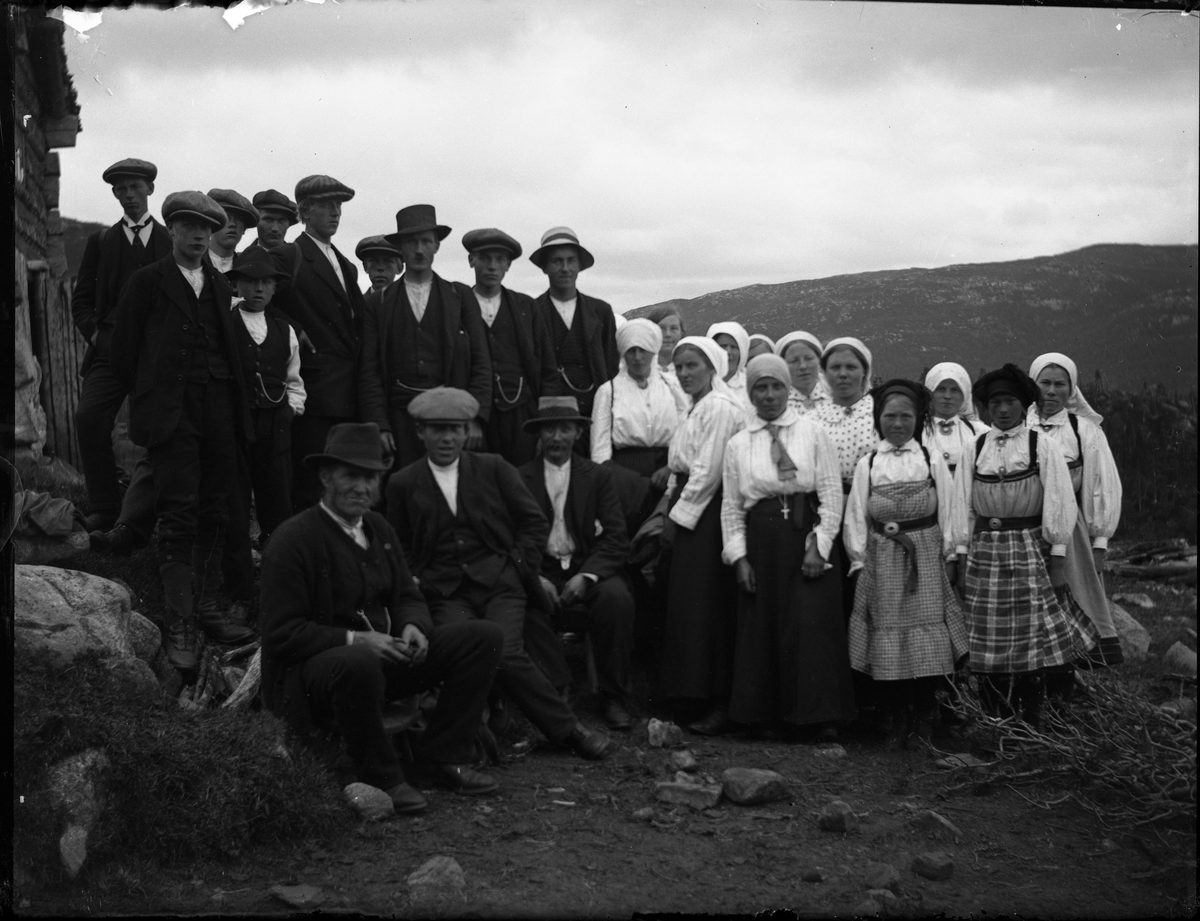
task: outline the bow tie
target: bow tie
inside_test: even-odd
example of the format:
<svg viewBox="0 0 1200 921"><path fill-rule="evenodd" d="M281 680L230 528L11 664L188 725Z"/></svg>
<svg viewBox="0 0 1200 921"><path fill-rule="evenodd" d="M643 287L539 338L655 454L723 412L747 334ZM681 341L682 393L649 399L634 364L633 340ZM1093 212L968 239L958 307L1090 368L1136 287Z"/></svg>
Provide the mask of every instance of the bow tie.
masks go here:
<svg viewBox="0 0 1200 921"><path fill-rule="evenodd" d="M956 419L940 420L936 420L940 431L943 435L947 435L954 431L956 424Z"/></svg>

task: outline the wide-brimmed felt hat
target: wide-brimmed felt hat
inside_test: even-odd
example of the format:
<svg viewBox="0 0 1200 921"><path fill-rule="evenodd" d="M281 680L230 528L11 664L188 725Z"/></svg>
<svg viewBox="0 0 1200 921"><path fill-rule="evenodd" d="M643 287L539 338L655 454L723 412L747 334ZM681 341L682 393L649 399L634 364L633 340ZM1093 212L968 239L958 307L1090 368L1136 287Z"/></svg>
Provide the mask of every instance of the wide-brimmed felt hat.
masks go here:
<svg viewBox="0 0 1200 921"><path fill-rule="evenodd" d="M206 193L223 208L228 215L233 214L242 216L247 227L256 226L259 220L259 213L251 201L234 190L213 188Z"/></svg>
<svg viewBox="0 0 1200 921"><path fill-rule="evenodd" d="M127 177L140 178L152 183L156 179L157 171L155 164L145 160L134 158L127 158L113 164L103 172L102 177L104 181L111 184L120 178Z"/></svg>
<svg viewBox="0 0 1200 921"><path fill-rule="evenodd" d="M342 202L351 200L355 194L354 190L338 180L327 175L315 174L302 178L295 187L295 198L298 203L308 200L331 200Z"/></svg>
<svg viewBox="0 0 1200 921"><path fill-rule="evenodd" d="M396 213L397 232L385 235L385 239L398 246L403 237L428 231L432 231L440 242L451 233L451 227L437 223L435 206L426 204L406 206Z"/></svg>
<svg viewBox="0 0 1200 921"><path fill-rule="evenodd" d="M393 257L398 259L402 258L400 251L382 235L373 235L362 239L355 248L355 256L361 261L368 253L376 253Z"/></svg>
<svg viewBox="0 0 1200 921"><path fill-rule="evenodd" d="M528 431L538 428L543 425L566 421L582 424L589 424L591 419L580 414L577 398L570 396L546 396L539 398L536 415L525 422L523 428Z"/></svg>
<svg viewBox="0 0 1200 921"><path fill-rule="evenodd" d="M412 400L407 409L408 415L415 420L422 423L466 424L472 421L478 416L480 407L477 399L465 390L451 387L436 387L421 393Z"/></svg>
<svg viewBox="0 0 1200 921"><path fill-rule="evenodd" d="M1003 367L992 371L980 377L972 388L972 398L985 407L993 396L1005 394L1015 396L1026 409L1036 401L1039 394L1038 386L1024 371L1014 364L1006 363Z"/></svg>
<svg viewBox="0 0 1200 921"><path fill-rule="evenodd" d="M462 237L462 243L469 254L489 249L498 249L506 252L513 261L521 256L522 249L518 241L508 234L497 228L483 228L469 231Z"/></svg>
<svg viewBox="0 0 1200 921"><path fill-rule="evenodd" d="M274 189L257 192L253 197L252 203L260 212L269 211L276 211L284 213L288 216L289 226L299 222L297 204L289 199L282 193Z"/></svg>
<svg viewBox="0 0 1200 921"><path fill-rule="evenodd" d="M559 246L573 246L578 250L581 271L590 268L594 263L594 258L590 252L580 244L578 236L571 228L564 226L557 226L550 229L543 234L539 248L529 255L529 260L540 268L544 270L547 256L549 250Z"/></svg>
<svg viewBox="0 0 1200 921"><path fill-rule="evenodd" d="M224 274L230 278L243 277L253 279L261 279L273 277L289 277L288 273L280 268L266 250L260 247L251 247L235 256L231 269Z"/></svg>
<svg viewBox="0 0 1200 921"><path fill-rule="evenodd" d="M197 190L170 193L165 199L162 206L162 212L164 223L168 224L173 220L189 217L199 219L208 223L216 230L223 228L228 221L227 216L221 205L206 194Z"/></svg>
<svg viewBox="0 0 1200 921"><path fill-rule="evenodd" d="M318 467L331 464L343 464L370 471L379 472L390 470L391 464L384 462L379 428L376 423L341 423L330 428L323 453L306 455L303 462L310 467Z"/></svg>

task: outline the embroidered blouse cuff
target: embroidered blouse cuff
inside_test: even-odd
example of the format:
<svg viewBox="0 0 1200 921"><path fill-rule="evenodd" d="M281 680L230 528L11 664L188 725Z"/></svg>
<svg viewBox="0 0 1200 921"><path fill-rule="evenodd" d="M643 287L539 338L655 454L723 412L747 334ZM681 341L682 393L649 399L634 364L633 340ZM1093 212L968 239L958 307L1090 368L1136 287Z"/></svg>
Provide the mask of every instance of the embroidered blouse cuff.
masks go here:
<svg viewBox="0 0 1200 921"><path fill-rule="evenodd" d="M968 555L968 547L965 545L957 545L955 551L956 555L960 556L964 556Z"/></svg>
<svg viewBox="0 0 1200 921"><path fill-rule="evenodd" d="M852 562L847 574L852 574L862 569L864 565L861 561Z"/></svg>
<svg viewBox="0 0 1200 921"><path fill-rule="evenodd" d="M704 511L704 507L699 507L692 503L681 499L675 505L672 509L669 516L672 520L682 527L693 531Z"/></svg>
<svg viewBox="0 0 1200 921"><path fill-rule="evenodd" d="M744 538L740 535L736 535L730 539L723 549L722 555L723 561L728 565L735 565L738 560L746 556L746 548Z"/></svg>
<svg viewBox="0 0 1200 921"><path fill-rule="evenodd" d="M1050 552L1051 556L1065 557L1066 553L1066 543L1061 544L1055 544L1051 545Z"/></svg>
<svg viewBox="0 0 1200 921"><path fill-rule="evenodd" d="M823 560L828 561L831 553L833 538L820 531L816 531L817 548Z"/></svg>
<svg viewBox="0 0 1200 921"><path fill-rule="evenodd" d="M1092 549L1100 549L1107 550L1109 538L1102 536L1097 536L1092 538Z"/></svg>

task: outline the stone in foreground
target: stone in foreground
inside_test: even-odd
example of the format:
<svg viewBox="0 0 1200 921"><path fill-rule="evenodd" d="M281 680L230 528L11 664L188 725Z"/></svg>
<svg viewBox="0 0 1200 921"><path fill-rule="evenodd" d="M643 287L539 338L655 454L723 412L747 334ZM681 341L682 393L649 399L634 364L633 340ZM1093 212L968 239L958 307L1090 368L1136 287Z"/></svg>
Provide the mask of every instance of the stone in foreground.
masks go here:
<svg viewBox="0 0 1200 921"><path fill-rule="evenodd" d="M952 856L944 852L925 852L914 857L910 868L917 874L927 879L935 881L943 881L949 879L953 874L955 864Z"/></svg>
<svg viewBox="0 0 1200 921"><path fill-rule="evenodd" d="M313 908L322 904L325 898L321 890L317 887L306 884L291 886L278 885L272 886L269 891L271 895L293 908L300 909Z"/></svg>
<svg viewBox="0 0 1200 921"><path fill-rule="evenodd" d="M872 863L867 866L864 881L869 890L888 890L894 893L898 892L900 886L901 878L899 871L892 864L882 863Z"/></svg>
<svg viewBox="0 0 1200 921"><path fill-rule="evenodd" d="M914 817L912 824L915 829L935 834L951 834L957 842L962 833L952 822L933 810L924 810Z"/></svg>
<svg viewBox="0 0 1200 921"><path fill-rule="evenodd" d="M466 884L464 871L461 866L454 858L440 855L428 860L407 877L407 881L410 887L429 887L428 891L433 892L447 888L462 890Z"/></svg>
<svg viewBox="0 0 1200 921"><path fill-rule="evenodd" d="M135 651L130 635L131 606L128 592L112 581L91 574L47 566L17 565L14 569L15 644L18 657L27 649L42 649L49 654L57 667L69 666L80 653L94 650L104 657L135 657Z"/></svg>
<svg viewBox="0 0 1200 921"><path fill-rule="evenodd" d="M779 773L768 770L736 767L727 769L722 773L722 787L725 796L735 803L746 806L763 804L788 799L790 794L786 781Z"/></svg>
<svg viewBox="0 0 1200 921"><path fill-rule="evenodd" d="M845 833L857 828L858 820L852 808L845 801L835 800L826 805L818 815L818 827L822 830L841 833Z"/></svg>
<svg viewBox="0 0 1200 921"><path fill-rule="evenodd" d="M810 869L802 872L800 877L803 882L815 884L823 882L826 878L825 873L818 869Z"/></svg>
<svg viewBox="0 0 1200 921"><path fill-rule="evenodd" d="M376 821L388 818L395 813L394 805L389 795L384 791L368 784L355 782L344 787L343 793L348 802L360 817L367 821Z"/></svg>
<svg viewBox="0 0 1200 921"><path fill-rule="evenodd" d="M678 770L690 772L697 770L698 766L698 762L694 754L687 749L673 752L670 757L671 766Z"/></svg>
<svg viewBox="0 0 1200 921"><path fill-rule="evenodd" d="M1110 604L1110 610L1117 633L1120 639L1122 649L1126 656L1132 659L1144 659L1148 653L1151 642L1151 638L1147 630L1120 605L1114 602Z"/></svg>
<svg viewBox="0 0 1200 921"><path fill-rule="evenodd" d="M1163 667L1170 673L1192 678L1197 678L1197 653L1186 646L1180 641L1176 641L1163 656Z"/></svg>
<svg viewBox="0 0 1200 921"><path fill-rule="evenodd" d="M699 810L715 807L721 798L722 792L721 787L717 785L671 782L657 782L655 793L656 799L662 802L688 806L694 809Z"/></svg>
<svg viewBox="0 0 1200 921"><path fill-rule="evenodd" d="M105 752L99 749L90 749L62 760L51 770L48 785L49 793L64 814L66 827L59 840L60 857L68 876L73 879L77 876L87 858L88 839L104 809L111 770L111 764Z"/></svg>
<svg viewBox="0 0 1200 921"><path fill-rule="evenodd" d="M654 747L674 747L683 744L683 736L681 728L672 722L666 722L655 719L651 719L648 724L649 746Z"/></svg>

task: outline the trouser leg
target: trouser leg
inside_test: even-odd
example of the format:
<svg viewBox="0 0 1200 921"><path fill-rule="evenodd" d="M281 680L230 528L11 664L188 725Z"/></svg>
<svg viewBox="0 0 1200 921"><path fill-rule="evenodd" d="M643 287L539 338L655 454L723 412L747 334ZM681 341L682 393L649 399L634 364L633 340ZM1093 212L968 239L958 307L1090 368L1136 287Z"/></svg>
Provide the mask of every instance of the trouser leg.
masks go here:
<svg viewBox="0 0 1200 921"><path fill-rule="evenodd" d="M562 689L572 685L572 677L562 642L549 616L537 604L527 607L523 628L524 646L530 657L555 688Z"/></svg>
<svg viewBox="0 0 1200 921"><path fill-rule="evenodd" d="M222 557L222 565L227 595L234 601L249 603L253 595L254 568L250 532L251 482L250 470L252 445L241 443L236 452L236 476L232 486L229 507L229 525L226 531Z"/></svg>
<svg viewBox="0 0 1200 921"><path fill-rule="evenodd" d="M116 461L112 441L112 435L116 416L126 396L125 387L113 376L107 360L96 356L83 381L75 416L75 421L81 467L87 488L90 513L110 514L114 522L121 509L121 499Z"/></svg>
<svg viewBox="0 0 1200 921"><path fill-rule="evenodd" d="M149 541L155 525L157 496L154 476L148 452L143 452L143 456L138 459L131 477L129 486L122 501L120 513L117 523L126 525L144 541Z"/></svg>
<svg viewBox="0 0 1200 921"><path fill-rule="evenodd" d="M626 581L618 575L600 581L593 585L582 601L586 611L587 629L596 663L597 675L601 693L625 701L631 694L630 678L634 621L634 608L632 594Z"/></svg>

